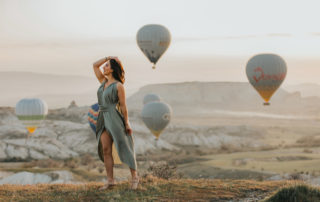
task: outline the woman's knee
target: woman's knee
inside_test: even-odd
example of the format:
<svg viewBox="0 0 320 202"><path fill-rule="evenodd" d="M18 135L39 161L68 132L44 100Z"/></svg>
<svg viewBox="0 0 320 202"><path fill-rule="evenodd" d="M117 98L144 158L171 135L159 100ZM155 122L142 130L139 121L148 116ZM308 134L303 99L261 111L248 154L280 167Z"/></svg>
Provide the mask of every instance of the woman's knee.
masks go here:
<svg viewBox="0 0 320 202"><path fill-rule="evenodd" d="M102 147L104 155L111 156L112 156L112 143L113 143L112 139L108 133L106 132L108 131L104 131L101 136Z"/></svg>
<svg viewBox="0 0 320 202"><path fill-rule="evenodd" d="M103 153L106 157L106 154L108 156L112 156L112 148L111 150L112 146L112 144L109 148L108 146L103 147Z"/></svg>

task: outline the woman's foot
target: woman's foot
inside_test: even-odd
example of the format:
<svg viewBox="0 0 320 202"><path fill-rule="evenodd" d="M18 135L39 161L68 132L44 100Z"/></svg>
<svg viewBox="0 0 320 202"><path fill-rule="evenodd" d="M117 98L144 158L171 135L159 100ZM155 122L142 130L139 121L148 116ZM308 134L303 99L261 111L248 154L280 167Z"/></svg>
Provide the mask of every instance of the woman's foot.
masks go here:
<svg viewBox="0 0 320 202"><path fill-rule="evenodd" d="M113 188L116 184L114 180L109 181L108 179L106 183L106 184L98 189L100 190L100 191Z"/></svg>
<svg viewBox="0 0 320 202"><path fill-rule="evenodd" d="M131 184L131 189L135 190L136 189L137 189L139 182L139 177L137 176L133 178L132 177Z"/></svg>

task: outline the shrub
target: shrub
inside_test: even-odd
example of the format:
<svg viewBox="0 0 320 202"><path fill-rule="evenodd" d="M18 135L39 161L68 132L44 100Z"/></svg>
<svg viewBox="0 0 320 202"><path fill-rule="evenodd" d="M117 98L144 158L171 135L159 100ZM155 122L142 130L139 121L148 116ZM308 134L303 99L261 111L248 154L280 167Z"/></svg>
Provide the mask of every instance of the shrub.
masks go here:
<svg viewBox="0 0 320 202"><path fill-rule="evenodd" d="M93 164L94 160L95 161L93 157L91 156L93 155L88 154L84 154L86 155L81 156L80 163L81 161L81 165L88 165Z"/></svg>
<svg viewBox="0 0 320 202"><path fill-rule="evenodd" d="M300 173L296 172L297 173L293 173L289 175L289 180L302 180L302 177Z"/></svg>
<svg viewBox="0 0 320 202"><path fill-rule="evenodd" d="M303 202L313 202L320 201L320 194L319 189L313 188L306 185L297 185L291 187L283 188L276 193L268 199L267 198L266 202L298 202L296 201Z"/></svg>
<svg viewBox="0 0 320 202"><path fill-rule="evenodd" d="M182 177L182 174L177 172L177 168L176 165L170 165L166 162L162 163L159 163L152 165L148 168L148 170L152 175L157 177L160 178L167 179L178 178L178 179Z"/></svg>
<svg viewBox="0 0 320 202"><path fill-rule="evenodd" d="M67 167L73 169L78 167L80 162L80 160L76 158L70 158L72 159L68 159L64 160L64 167Z"/></svg>
<svg viewBox="0 0 320 202"><path fill-rule="evenodd" d="M104 166L99 166L98 169L99 173L104 173L102 172L106 169L105 168Z"/></svg>

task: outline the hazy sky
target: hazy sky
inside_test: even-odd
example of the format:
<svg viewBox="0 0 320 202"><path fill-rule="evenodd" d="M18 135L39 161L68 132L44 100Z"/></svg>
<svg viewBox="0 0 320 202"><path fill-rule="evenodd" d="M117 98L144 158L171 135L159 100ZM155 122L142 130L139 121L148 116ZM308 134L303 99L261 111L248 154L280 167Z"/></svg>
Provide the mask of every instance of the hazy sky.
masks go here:
<svg viewBox="0 0 320 202"><path fill-rule="evenodd" d="M149 0L139 0L135 1L127 0L108 1L104 0L1 0L1 34L2 38L21 39L41 39L60 38L105 37L134 36L141 26L148 23L159 23L167 26L174 37L186 37L203 38L207 37L246 36L274 34L279 34L303 36L313 37L313 33L320 33L320 29L317 25L320 18L319 1L297 0L163 0L159 1Z"/></svg>
<svg viewBox="0 0 320 202"><path fill-rule="evenodd" d="M145 84L152 81L143 77L154 77L154 71L149 71L150 65L147 60L137 47L135 40L136 33L141 26L150 23L162 24L170 30L172 37L172 42L168 50L160 60L158 66L159 76L151 78L153 82L166 81L212 80L245 81L244 67L248 58L257 53L266 52L278 53L288 62L288 83L307 82L317 82L320 63L320 29L319 25L320 13L320 1L316 0L209 0L163 0L159 1L149 0L118 0L112 1L96 0L0 0L0 71L28 71L61 74L72 74L93 76L90 66L95 60L107 55L118 55L126 65L127 75L132 77L127 81L138 82ZM193 62L190 67L190 58L200 58L201 63ZM205 74L194 73L195 69ZM172 74L180 75L178 80Z"/></svg>

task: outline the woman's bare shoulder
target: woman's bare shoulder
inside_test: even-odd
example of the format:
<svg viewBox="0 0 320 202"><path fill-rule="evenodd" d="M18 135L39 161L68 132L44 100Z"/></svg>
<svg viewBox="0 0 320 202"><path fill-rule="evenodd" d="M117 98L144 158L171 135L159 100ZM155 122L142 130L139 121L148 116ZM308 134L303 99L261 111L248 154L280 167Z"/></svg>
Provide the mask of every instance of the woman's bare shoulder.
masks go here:
<svg viewBox="0 0 320 202"><path fill-rule="evenodd" d="M124 90L124 86L121 82L117 82L116 86L118 90Z"/></svg>

